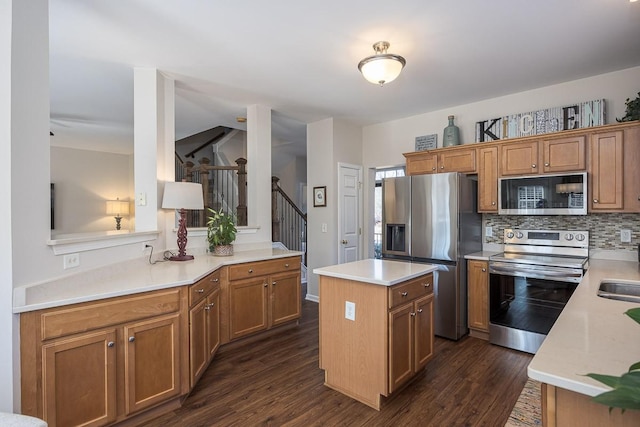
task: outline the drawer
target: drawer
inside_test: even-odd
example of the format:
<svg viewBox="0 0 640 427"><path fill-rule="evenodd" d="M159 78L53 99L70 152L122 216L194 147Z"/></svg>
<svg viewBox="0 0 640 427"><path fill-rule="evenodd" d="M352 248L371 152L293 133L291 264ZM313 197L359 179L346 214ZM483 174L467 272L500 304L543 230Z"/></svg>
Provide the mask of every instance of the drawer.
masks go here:
<svg viewBox="0 0 640 427"><path fill-rule="evenodd" d="M41 314L42 339L43 340L110 326L179 311L180 307L180 287L164 291L156 291L136 296L119 298L103 302L88 303L63 309L56 309Z"/></svg>
<svg viewBox="0 0 640 427"><path fill-rule="evenodd" d="M301 257L290 257L271 260L246 263L229 266L229 280L236 280L259 276L269 275L277 272L296 271L300 269Z"/></svg>
<svg viewBox="0 0 640 427"><path fill-rule="evenodd" d="M433 293L433 274L429 272L429 274L421 276L391 287L389 289L389 308L395 307L404 303L412 301L416 298L431 294Z"/></svg>
<svg viewBox="0 0 640 427"><path fill-rule="evenodd" d="M213 291L217 287L219 287L220 283L220 272L221 271L217 270L189 287L189 306L192 307L198 303Z"/></svg>

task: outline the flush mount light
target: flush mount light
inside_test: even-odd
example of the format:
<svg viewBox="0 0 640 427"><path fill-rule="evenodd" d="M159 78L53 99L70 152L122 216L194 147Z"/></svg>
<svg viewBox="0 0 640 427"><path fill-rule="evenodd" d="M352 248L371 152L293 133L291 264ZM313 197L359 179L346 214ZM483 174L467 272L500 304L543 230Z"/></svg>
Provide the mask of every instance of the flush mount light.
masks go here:
<svg viewBox="0 0 640 427"><path fill-rule="evenodd" d="M358 64L358 68L366 80L370 82L381 86L396 79L399 75L406 63L405 59L401 56L392 54L386 52L390 45L388 41L379 41L372 46L376 54L365 58Z"/></svg>

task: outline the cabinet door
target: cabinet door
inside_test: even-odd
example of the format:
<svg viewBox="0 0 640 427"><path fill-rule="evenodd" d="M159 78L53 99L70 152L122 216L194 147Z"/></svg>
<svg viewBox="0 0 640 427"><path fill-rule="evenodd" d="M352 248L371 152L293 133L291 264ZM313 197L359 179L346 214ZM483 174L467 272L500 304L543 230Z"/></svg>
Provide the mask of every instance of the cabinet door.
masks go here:
<svg viewBox="0 0 640 427"><path fill-rule="evenodd" d="M538 173L538 141L532 141L530 142L506 142L500 145L500 173L502 176L513 175L529 175Z"/></svg>
<svg viewBox="0 0 640 427"><path fill-rule="evenodd" d="M438 154L438 158L437 171L443 173L451 172L474 173L477 171L476 166L476 148L464 149L459 148L454 150L448 151Z"/></svg>
<svg viewBox="0 0 640 427"><path fill-rule="evenodd" d="M421 153L411 157L407 157L406 164L407 175L429 174L437 172L437 155L428 153Z"/></svg>
<svg viewBox="0 0 640 427"><path fill-rule="evenodd" d="M104 331L89 333L67 339L62 339L43 345L42 349L43 359L42 363L43 391L44 400L43 417L49 426L104 426L116 420L116 334L114 329Z"/></svg>
<svg viewBox="0 0 640 427"><path fill-rule="evenodd" d="M165 400L180 393L179 326L179 313L172 314L134 323L124 327L125 347L125 411L127 415Z"/></svg>
<svg viewBox="0 0 640 427"><path fill-rule="evenodd" d="M208 335L207 327L208 317L208 310L207 312L208 303L206 299L200 301L197 305L190 310L189 315L190 351L190 383L192 388L205 370L209 358L209 354L207 341Z"/></svg>
<svg viewBox="0 0 640 427"><path fill-rule="evenodd" d="M299 318L301 311L301 292L300 275L298 271L291 273L282 273L271 276L271 292L270 311L271 317L269 322L270 326L275 326Z"/></svg>
<svg viewBox="0 0 640 427"><path fill-rule="evenodd" d="M484 332L488 332L488 265L486 261L468 260L468 327L479 330Z"/></svg>
<svg viewBox="0 0 640 427"><path fill-rule="evenodd" d="M545 173L556 172L581 171L586 170L586 144L584 135L546 140L542 141L543 159L543 167L542 171Z"/></svg>
<svg viewBox="0 0 640 427"><path fill-rule="evenodd" d="M590 211L622 210L623 206L624 148L622 130L613 132L593 134L591 138L589 174L591 180L588 190L591 195L589 203Z"/></svg>
<svg viewBox="0 0 640 427"><path fill-rule="evenodd" d="M267 277L255 277L257 278L235 281L229 283L229 322L230 340L251 334L255 332L266 330L268 326L267 289Z"/></svg>
<svg viewBox="0 0 640 427"><path fill-rule="evenodd" d="M207 299L207 305L204 309L206 313L207 334L208 362L212 359L219 347L221 342L220 337L220 291L216 289Z"/></svg>
<svg viewBox="0 0 640 427"><path fill-rule="evenodd" d="M413 311L414 306L413 303L408 303L397 308L389 312L389 393L395 390L406 381L413 376L414 330L414 325L413 318L415 314Z"/></svg>
<svg viewBox="0 0 640 427"><path fill-rule="evenodd" d="M429 360L433 357L434 351L434 335L433 312L433 294L417 299L414 303L415 313L414 319L415 339L414 371L417 372L424 368Z"/></svg>
<svg viewBox="0 0 640 427"><path fill-rule="evenodd" d="M478 172L478 212L498 212L498 146L492 146L494 147L482 148L478 150L479 163Z"/></svg>

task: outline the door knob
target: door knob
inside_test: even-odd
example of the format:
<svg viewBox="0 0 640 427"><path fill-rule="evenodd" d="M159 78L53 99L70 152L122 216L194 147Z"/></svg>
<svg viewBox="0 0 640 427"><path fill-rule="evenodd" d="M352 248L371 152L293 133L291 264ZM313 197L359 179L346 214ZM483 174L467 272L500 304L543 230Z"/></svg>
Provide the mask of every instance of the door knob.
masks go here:
<svg viewBox="0 0 640 427"><path fill-rule="evenodd" d="M108 347L110 348L115 346L115 343L113 341L109 341L107 344L107 348Z"/></svg>
<svg viewBox="0 0 640 427"><path fill-rule="evenodd" d="M128 339L129 342L133 342L135 341L135 337L134 336L130 336Z"/></svg>

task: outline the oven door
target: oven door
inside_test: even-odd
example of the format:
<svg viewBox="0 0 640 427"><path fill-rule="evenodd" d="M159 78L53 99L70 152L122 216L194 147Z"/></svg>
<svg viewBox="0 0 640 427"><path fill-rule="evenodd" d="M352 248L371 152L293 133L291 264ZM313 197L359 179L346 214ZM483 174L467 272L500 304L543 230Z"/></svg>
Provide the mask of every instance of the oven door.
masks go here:
<svg viewBox="0 0 640 427"><path fill-rule="evenodd" d="M497 262L490 264L489 298L490 314L490 342L500 345L534 354L550 330L574 291L582 275L582 269L560 268Z"/></svg>

